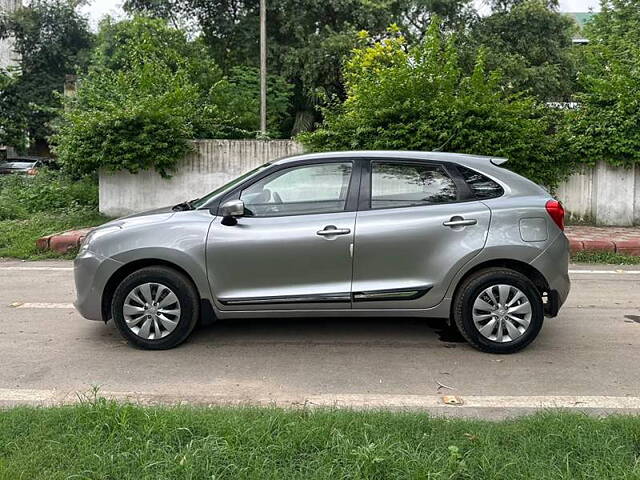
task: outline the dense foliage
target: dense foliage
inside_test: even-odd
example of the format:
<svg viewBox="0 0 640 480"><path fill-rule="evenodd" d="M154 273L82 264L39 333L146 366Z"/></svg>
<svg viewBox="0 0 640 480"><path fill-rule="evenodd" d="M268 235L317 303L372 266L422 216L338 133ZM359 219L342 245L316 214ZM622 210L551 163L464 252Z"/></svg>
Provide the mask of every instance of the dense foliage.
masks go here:
<svg viewBox="0 0 640 480"><path fill-rule="evenodd" d="M0 38L13 37L16 56L20 58L17 70L0 73L0 102L0 144L8 144L23 150L28 147L33 151L45 152L47 148L46 138L51 132L49 123L56 115L61 102L58 93L62 93L65 75L81 73L84 69L92 38L85 19L78 14L75 8L77 4L69 0L32 0L29 8L20 9L12 14L0 14Z"/></svg>
<svg viewBox="0 0 640 480"><path fill-rule="evenodd" d="M75 97L68 100L54 137L55 151L66 170L78 173L89 173L101 168L112 170L125 169L133 173L154 167L162 176L168 176L178 160L190 150L189 138L240 138L255 135L258 123L258 76L254 71L234 70L231 78L226 78L198 41L189 41L184 33L169 26L162 20L137 17L129 21L103 24L98 38L91 69L82 82ZM278 136L278 123L288 105L288 86L274 76L271 83L272 105L274 112L270 125Z"/></svg>
<svg viewBox="0 0 640 480"><path fill-rule="evenodd" d="M477 16L470 0L268 0L267 5L268 61L269 69L283 75L293 87L294 98L289 131L294 134L311 128L320 117L318 107L335 98L342 100L345 96L342 72L342 61L357 44L356 32L365 29L373 35L383 34L388 26L395 23L402 26L412 38L421 39L433 14L438 14L443 20L443 25L452 30L466 29ZM215 59L226 73L238 65L258 66L259 58L258 42L259 0L128 0L123 4L126 10L168 19L176 24L187 25L195 23Z"/></svg>
<svg viewBox="0 0 640 480"><path fill-rule="evenodd" d="M58 253L51 251L43 251L38 248L36 242L40 237L76 228L90 227L101 224L108 219L98 213L98 182L94 175L73 179L61 172L41 169L36 176L16 175L0 175L0 257L9 257L25 259L33 259L59 257Z"/></svg>
<svg viewBox="0 0 640 480"><path fill-rule="evenodd" d="M319 131L301 136L309 148L410 148L498 154L510 157L513 169L553 186L574 164L604 159L617 166L640 162L640 11L637 0L604 0L603 8L583 33L591 40L589 46L571 46L577 26L558 11L558 0L490 0L491 14L480 17L469 0L272 0L268 2L268 137L285 138L320 127ZM34 0L25 8L0 17L0 37L14 36L21 61L16 72L0 72L0 142L34 151L45 150L50 139L67 170L78 175L101 168L133 171L155 167L162 175L170 175L178 159L190 150L190 138L256 138L259 126L258 21L259 0L126 0L123 7L134 17L123 21L104 20L94 40L74 0ZM68 99L62 110L60 94L66 74L82 74L76 98ZM580 107L569 111L547 108L549 102L577 101ZM437 27L428 28L434 17L440 18ZM367 30L366 39L356 32ZM385 32L393 24L393 35Z"/></svg>
<svg viewBox="0 0 640 480"><path fill-rule="evenodd" d="M607 0L602 5L603 11L587 26L586 33L591 43L585 48L579 82L583 92L577 96L581 106L571 113L569 126L575 157L592 164L599 160L605 160L613 165L628 166L640 162L640 7L637 0Z"/></svg>
<svg viewBox="0 0 640 480"><path fill-rule="evenodd" d="M408 48L404 37L392 30L390 37L380 40L368 40L370 44L357 49L345 67L347 100L326 112L324 125L317 131L300 137L309 148L316 150L372 149L439 150L510 157L509 167L541 183L552 186L566 173L566 162L559 162L563 148L561 135L553 135L556 117L530 97L511 94L500 87L500 74L486 70L484 52L476 57L474 70L469 74L461 68L457 49L453 40L442 35L438 22L433 22L423 42Z"/></svg>
<svg viewBox="0 0 640 480"><path fill-rule="evenodd" d="M0 177L0 220L24 219L35 213L67 213L86 210L95 211L98 205L98 186L95 178L87 177L72 179L60 172L43 169L35 176L17 175L4 175Z"/></svg>
<svg viewBox="0 0 640 480"><path fill-rule="evenodd" d="M480 20L469 36L469 50L473 52L480 48L488 48L487 65L493 69L500 69L503 73L503 83L510 91L531 93L542 101L569 101L574 91L575 65L574 53L572 49L572 37L577 29L572 19L549 8L545 0L528 0L516 4L509 8L505 7L499 8L492 14Z"/></svg>

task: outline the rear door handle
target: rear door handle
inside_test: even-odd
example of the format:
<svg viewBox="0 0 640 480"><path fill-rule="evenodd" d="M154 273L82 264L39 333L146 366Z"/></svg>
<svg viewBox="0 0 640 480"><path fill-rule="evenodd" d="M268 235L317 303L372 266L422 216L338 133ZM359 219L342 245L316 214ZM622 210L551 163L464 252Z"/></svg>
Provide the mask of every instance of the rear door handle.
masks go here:
<svg viewBox="0 0 640 480"><path fill-rule="evenodd" d="M324 236L339 235L343 235L351 233L351 230L348 228L338 228L332 225L328 225L330 226L323 227L325 228L316 232L317 235Z"/></svg>
<svg viewBox="0 0 640 480"><path fill-rule="evenodd" d="M465 219L461 217L451 217L453 218L448 221L443 222L443 225L449 227L468 226L477 224L477 219Z"/></svg>

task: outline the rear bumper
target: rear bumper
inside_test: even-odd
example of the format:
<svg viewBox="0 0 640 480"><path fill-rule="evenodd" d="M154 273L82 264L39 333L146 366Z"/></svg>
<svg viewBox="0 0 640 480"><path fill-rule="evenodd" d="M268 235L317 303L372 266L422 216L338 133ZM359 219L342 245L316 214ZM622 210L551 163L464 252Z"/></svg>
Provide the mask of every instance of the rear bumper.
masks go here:
<svg viewBox="0 0 640 480"><path fill-rule="evenodd" d="M568 272L569 266L569 244L568 240L564 234L560 233L547 249L546 249L531 262L531 265L539 271L545 278L549 287L547 302L545 305L545 315L550 316L556 316L569 295L571 284Z"/></svg>
<svg viewBox="0 0 640 480"><path fill-rule="evenodd" d="M76 289L76 298L74 305L77 311L85 318L91 320L103 320L102 315L102 296L106 285L109 279L122 265L121 263L109 258L106 258L89 251L85 251L77 256L74 262L74 277Z"/></svg>
<svg viewBox="0 0 640 480"><path fill-rule="evenodd" d="M558 314L561 304L560 306L559 294L555 289L547 293L546 303L544 305L544 315L547 317L554 317Z"/></svg>

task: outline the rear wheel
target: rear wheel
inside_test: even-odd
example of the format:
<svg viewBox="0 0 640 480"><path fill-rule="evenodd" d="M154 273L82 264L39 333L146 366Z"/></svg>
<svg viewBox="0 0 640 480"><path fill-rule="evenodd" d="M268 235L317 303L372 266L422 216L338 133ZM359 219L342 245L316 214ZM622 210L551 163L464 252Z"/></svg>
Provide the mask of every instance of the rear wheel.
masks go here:
<svg viewBox="0 0 640 480"><path fill-rule="evenodd" d="M453 307L453 315L456 326L467 341L475 348L489 353L513 353L525 347L535 339L543 324L544 314L541 296L534 284L525 276L518 272L507 268L490 268L475 273L463 281L455 297Z"/></svg>
<svg viewBox="0 0 640 480"><path fill-rule="evenodd" d="M157 266L143 268L127 276L117 287L112 301L112 316L119 331L129 342L146 349L168 349L176 346L186 340L198 321L199 311L199 298L196 290L191 281L181 273L170 268Z"/></svg>

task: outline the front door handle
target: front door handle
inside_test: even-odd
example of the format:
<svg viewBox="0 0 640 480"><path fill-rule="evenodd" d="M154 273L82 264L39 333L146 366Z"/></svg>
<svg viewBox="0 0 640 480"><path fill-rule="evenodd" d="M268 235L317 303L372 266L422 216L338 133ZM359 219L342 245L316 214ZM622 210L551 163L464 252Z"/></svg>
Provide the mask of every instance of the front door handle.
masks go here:
<svg viewBox="0 0 640 480"><path fill-rule="evenodd" d="M342 235L348 234L352 231L348 228L338 228L333 225L328 225L322 230L316 231L317 235L323 236Z"/></svg>
<svg viewBox="0 0 640 480"><path fill-rule="evenodd" d="M451 227L468 226L477 224L477 219L465 219L461 217L457 216L456 217L452 217L449 221L442 222L444 226Z"/></svg>

